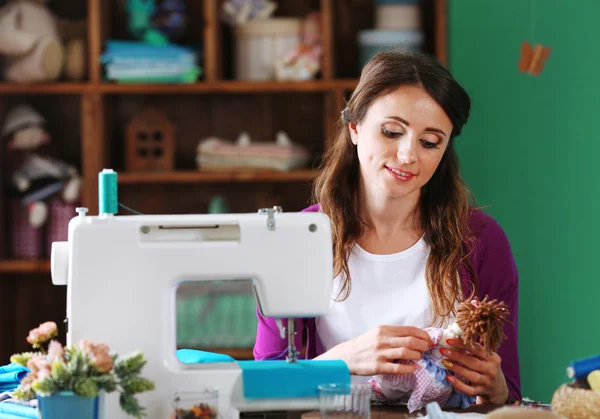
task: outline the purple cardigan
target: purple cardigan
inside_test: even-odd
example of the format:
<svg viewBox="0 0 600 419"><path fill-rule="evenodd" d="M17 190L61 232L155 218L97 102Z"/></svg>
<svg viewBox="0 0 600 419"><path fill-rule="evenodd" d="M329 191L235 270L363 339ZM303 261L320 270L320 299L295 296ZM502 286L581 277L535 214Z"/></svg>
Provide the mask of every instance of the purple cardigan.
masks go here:
<svg viewBox="0 0 600 419"><path fill-rule="evenodd" d="M522 398L520 378L520 369L518 353L518 274L508 238L495 220L481 211L475 209L470 215L470 226L476 237L476 246L471 258L471 263L479 278L479 294L481 299L487 295L491 299L497 299L504 302L510 310L509 322L504 326L504 332L507 338L500 346L498 353L502 360L502 368L509 390L509 403ZM285 340L280 338L279 332L273 319L262 317L257 310L258 322L257 335L253 353L256 360L275 359L283 359L287 344ZM321 354L324 350L316 332L315 318L296 319L296 348L302 348L302 330L306 329L306 346L305 359L311 359ZM473 288L473 279L466 269L460 272L464 294L468 296ZM318 204L302 210L304 212L318 212L319 208Z"/></svg>

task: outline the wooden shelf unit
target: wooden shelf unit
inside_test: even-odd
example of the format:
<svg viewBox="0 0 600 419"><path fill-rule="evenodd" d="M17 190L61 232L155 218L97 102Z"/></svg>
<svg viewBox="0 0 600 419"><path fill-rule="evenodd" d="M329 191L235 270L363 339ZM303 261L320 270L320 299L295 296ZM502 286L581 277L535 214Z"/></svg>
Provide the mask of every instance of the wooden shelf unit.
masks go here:
<svg viewBox="0 0 600 419"><path fill-rule="evenodd" d="M359 77L357 32L374 27L375 0L285 0L280 2L276 15L301 17L312 11L320 11L323 27L323 64L318 80L299 82L252 82L235 80L233 76L233 36L230 28L220 21L219 14L223 0L186 0L189 22L181 43L203 44L203 77L193 84L119 84L105 81L99 58L108 39L132 39L127 32L126 17L120 0L54 0L49 5L58 15L84 18L87 22L87 75L83 81L30 84L0 83L0 124L7 110L19 103L30 103L46 117L50 132L62 158L80 168L83 181L81 205L89 208L90 215L97 213L97 175L103 168L110 167L119 172L119 199L126 205L145 213L167 212L171 213L206 212L211 196L223 195L229 200L231 212L253 212L262 206L281 205L288 211L300 210L309 203L311 181L317 176L317 164L331 137L345 100L355 87ZM0 174L0 295L11 297L0 304L0 313L11 325L2 329L0 336L0 364L14 352L28 349L25 339L27 330L48 319L61 322L64 315L66 290L51 284L48 255L37 260L9 260L8 255L7 230L9 222L3 178ZM278 129L286 131L292 140L308 148L315 157L306 169L287 172L254 171L209 173L196 170L194 161L196 145L200 139L213 135L232 140L243 130L261 141L272 141ZM125 124L147 103L164 110L177 127L175 171L161 173L133 173L126 171L124 162ZM426 50L446 63L446 0L423 0L423 9ZM0 168L6 156L6 146L0 149Z"/></svg>

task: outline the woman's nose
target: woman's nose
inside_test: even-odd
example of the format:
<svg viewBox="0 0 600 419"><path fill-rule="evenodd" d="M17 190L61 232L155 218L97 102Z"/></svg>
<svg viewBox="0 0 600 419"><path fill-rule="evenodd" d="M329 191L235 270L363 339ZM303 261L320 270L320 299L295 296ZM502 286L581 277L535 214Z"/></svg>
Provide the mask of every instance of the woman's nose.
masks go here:
<svg viewBox="0 0 600 419"><path fill-rule="evenodd" d="M415 140L409 136L405 136L398 142L398 146L397 157L400 162L404 164L411 164L415 162L417 158L416 153L417 145Z"/></svg>

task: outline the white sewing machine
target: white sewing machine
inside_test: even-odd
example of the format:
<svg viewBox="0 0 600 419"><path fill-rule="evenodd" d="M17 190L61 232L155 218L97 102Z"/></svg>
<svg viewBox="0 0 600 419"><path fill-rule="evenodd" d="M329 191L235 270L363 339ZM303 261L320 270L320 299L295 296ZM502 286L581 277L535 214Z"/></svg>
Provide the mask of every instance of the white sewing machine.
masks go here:
<svg viewBox="0 0 600 419"><path fill-rule="evenodd" d="M187 281L239 280L251 277L262 314L283 320L324 315L330 306L333 262L330 223L328 217L320 213L284 213L271 209L251 214L199 215L147 215L122 216L110 214L89 217L81 207L69 225L68 242L54 242L51 261L52 278L54 285L67 285L67 344L76 344L83 338L108 344L111 350L124 355L140 349L148 361L142 374L155 382L157 389L137 396L149 419L167 419L172 411L172 395L178 391L201 391L207 388L216 388L218 392L218 408L222 418L238 417L243 412L318 409L317 389L308 397L248 396L257 387L251 364L276 361L252 361L182 364L176 354L176 292L179 285ZM279 323L282 339L289 341L288 361L277 361L277 370L294 369L295 373L308 374L319 369L322 361L297 361L293 337L296 330L287 330ZM118 405L118 392L107 395L105 419L128 418ZM336 382L351 382L345 363L332 364L337 373L328 376ZM285 380L278 372L272 380Z"/></svg>

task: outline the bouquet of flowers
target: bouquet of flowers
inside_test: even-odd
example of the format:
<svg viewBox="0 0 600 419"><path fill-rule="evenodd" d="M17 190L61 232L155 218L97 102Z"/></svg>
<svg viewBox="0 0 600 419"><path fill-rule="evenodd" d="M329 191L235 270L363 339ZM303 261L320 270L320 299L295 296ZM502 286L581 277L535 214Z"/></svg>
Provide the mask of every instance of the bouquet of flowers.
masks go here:
<svg viewBox="0 0 600 419"><path fill-rule="evenodd" d="M141 352L137 351L122 357L110 353L107 345L83 340L76 346L72 345L65 347L58 341L53 339L59 334L55 322L46 322L29 332L27 340L37 352L28 352L12 355L11 361L27 367L30 371L13 394L15 399L28 400L38 396L47 397L62 391L70 391L81 397L96 397L102 389L107 393L118 391L120 395L120 406L129 415L140 418L144 415L144 410L134 395L155 389L155 384L140 374L147 361Z"/></svg>

